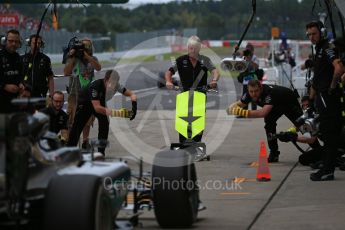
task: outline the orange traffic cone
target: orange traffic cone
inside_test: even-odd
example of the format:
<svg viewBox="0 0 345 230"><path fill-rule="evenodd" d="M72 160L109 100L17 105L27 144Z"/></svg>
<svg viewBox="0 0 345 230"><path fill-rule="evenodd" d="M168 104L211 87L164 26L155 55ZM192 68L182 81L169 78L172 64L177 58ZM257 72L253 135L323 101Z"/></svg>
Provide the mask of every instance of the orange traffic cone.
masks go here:
<svg viewBox="0 0 345 230"><path fill-rule="evenodd" d="M271 177L268 165L266 149L264 141L261 141L260 151L259 155L257 173L257 181L270 181L271 179Z"/></svg>

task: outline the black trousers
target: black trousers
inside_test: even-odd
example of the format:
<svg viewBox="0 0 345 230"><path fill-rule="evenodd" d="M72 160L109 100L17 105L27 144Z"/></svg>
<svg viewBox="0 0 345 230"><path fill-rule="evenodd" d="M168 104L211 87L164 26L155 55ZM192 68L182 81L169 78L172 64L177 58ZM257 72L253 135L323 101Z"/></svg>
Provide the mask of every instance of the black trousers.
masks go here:
<svg viewBox="0 0 345 230"><path fill-rule="evenodd" d="M299 163L303 165L308 166L311 164L315 163L322 160L322 157L323 147L319 147L319 148L312 149L304 153L299 156Z"/></svg>
<svg viewBox="0 0 345 230"><path fill-rule="evenodd" d="M76 112L75 118L69 136L68 146L77 146L79 139L80 136L84 127L91 116L93 114L94 114L98 121L99 126L98 129L98 139L106 140L108 139L109 127L109 121L107 116L102 114L96 113L93 108L91 104L89 105L78 105ZM105 154L105 148L98 148L98 151L104 154Z"/></svg>
<svg viewBox="0 0 345 230"><path fill-rule="evenodd" d="M340 98L336 95L331 95L327 92L318 92L316 99L316 108L319 113L319 122L320 120L319 129L321 134L321 138L324 143L324 150L322 154L322 159L324 163L324 170L328 172L333 172L335 168L335 164L337 155L337 150L341 142L340 137L341 137L342 121L340 107Z"/></svg>
<svg viewBox="0 0 345 230"><path fill-rule="evenodd" d="M323 146L321 146L317 148L314 148L304 153L299 156L299 163L303 164L301 165L309 166L310 164L318 162L323 160L323 157L325 150ZM336 158L341 158L344 153L341 149L337 149L336 152Z"/></svg>
<svg viewBox="0 0 345 230"><path fill-rule="evenodd" d="M12 99L17 98L15 97L10 97L6 95L0 94L0 105L1 103L0 109L0 113L11 113L16 111L16 107L11 103Z"/></svg>
<svg viewBox="0 0 345 230"><path fill-rule="evenodd" d="M295 125L296 125L296 121L298 117L300 117L303 113L303 112L296 98L296 102L292 104L288 105L274 106L270 112L264 119L265 123L265 127L264 127L266 132L267 140L270 151L271 152L278 152L278 144L277 139L273 138L269 138L273 135L271 134L276 134L276 132L277 120L283 115L284 115Z"/></svg>

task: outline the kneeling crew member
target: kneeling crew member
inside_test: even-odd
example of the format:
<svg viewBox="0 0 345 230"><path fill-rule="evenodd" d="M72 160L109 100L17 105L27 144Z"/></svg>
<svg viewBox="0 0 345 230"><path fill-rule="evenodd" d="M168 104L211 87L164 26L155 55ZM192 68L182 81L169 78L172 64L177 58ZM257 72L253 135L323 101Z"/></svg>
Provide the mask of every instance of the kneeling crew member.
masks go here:
<svg viewBox="0 0 345 230"><path fill-rule="evenodd" d="M40 112L42 112L48 115L50 119L49 131L59 134L61 131L61 141L62 143L66 143L68 139L68 128L67 126L68 116L64 110L62 109L64 104L64 94L60 91L55 91L52 96L52 100L51 104L47 107L40 110Z"/></svg>
<svg viewBox="0 0 345 230"><path fill-rule="evenodd" d="M325 151L325 147L321 145L318 140L319 138L322 142L322 133L317 134L305 133L302 135L298 135L295 128L290 128L287 132L282 132L278 135L278 139L283 142L304 143L309 144L310 148L302 153L299 157L299 163L306 166L309 166L314 169L319 169L323 167L322 157ZM345 143L339 142L336 155L337 156L336 161L336 166L340 168L344 168L345 162L342 157L345 152Z"/></svg>

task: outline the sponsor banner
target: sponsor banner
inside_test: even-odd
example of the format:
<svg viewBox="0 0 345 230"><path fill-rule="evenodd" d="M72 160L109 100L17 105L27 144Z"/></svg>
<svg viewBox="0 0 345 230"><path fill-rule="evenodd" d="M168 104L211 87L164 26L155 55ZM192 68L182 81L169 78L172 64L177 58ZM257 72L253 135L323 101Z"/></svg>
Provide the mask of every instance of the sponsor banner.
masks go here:
<svg viewBox="0 0 345 230"><path fill-rule="evenodd" d="M173 44L175 45L171 45L172 52L178 52L185 51L187 50L187 46L185 45L177 44Z"/></svg>
<svg viewBox="0 0 345 230"><path fill-rule="evenodd" d="M223 42L219 40L210 40L209 43L209 47L222 47L223 46Z"/></svg>
<svg viewBox="0 0 345 230"><path fill-rule="evenodd" d="M235 40L205 40L202 42L205 47L234 47L237 43L239 41ZM240 48L245 48L248 43L250 43L255 47L269 47L271 40L243 40L240 46ZM301 46L310 46L310 41L306 40L287 40L288 44L290 44L294 42L296 42ZM274 40L275 43L280 43L280 40Z"/></svg>
<svg viewBox="0 0 345 230"><path fill-rule="evenodd" d="M18 26L19 24L19 16L15 14L0 14L0 26Z"/></svg>
<svg viewBox="0 0 345 230"><path fill-rule="evenodd" d="M210 46L210 41L206 40L205 40L203 41L202 42L202 48L206 48L205 47L209 48Z"/></svg>
<svg viewBox="0 0 345 230"><path fill-rule="evenodd" d="M230 41L226 40L225 40L223 41L222 42L222 46L225 47L230 47Z"/></svg>
<svg viewBox="0 0 345 230"><path fill-rule="evenodd" d="M264 47L269 46L270 41L266 40L248 40L246 44L250 43L255 47Z"/></svg>

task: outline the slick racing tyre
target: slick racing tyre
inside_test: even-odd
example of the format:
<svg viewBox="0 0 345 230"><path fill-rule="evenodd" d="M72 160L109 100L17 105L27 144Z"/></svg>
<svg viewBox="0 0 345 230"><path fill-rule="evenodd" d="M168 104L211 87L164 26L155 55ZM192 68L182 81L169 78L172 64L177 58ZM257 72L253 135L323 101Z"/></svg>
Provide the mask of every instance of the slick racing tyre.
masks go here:
<svg viewBox="0 0 345 230"><path fill-rule="evenodd" d="M152 190L153 194L154 210L157 221L161 227L172 228L190 227L196 221L198 210L198 190L196 181L197 181L195 166L190 155L185 150L171 150L158 153L155 158L152 173ZM181 166L175 167L168 167L160 166L159 162L163 159L168 159L172 161L181 161L182 158Z"/></svg>
<svg viewBox="0 0 345 230"><path fill-rule="evenodd" d="M99 177L91 175L65 175L61 176L58 176L52 179L46 192L44 214L44 218L43 229L56 230L74 230L78 229L89 230L108 230L113 228L113 221L111 201L103 186Z"/></svg>

